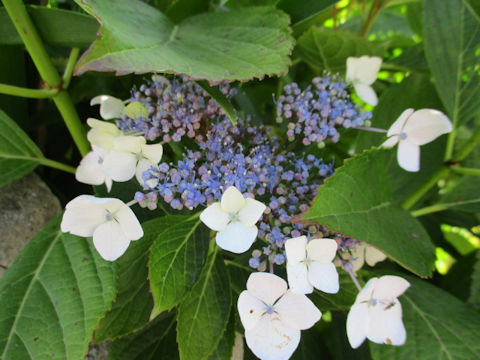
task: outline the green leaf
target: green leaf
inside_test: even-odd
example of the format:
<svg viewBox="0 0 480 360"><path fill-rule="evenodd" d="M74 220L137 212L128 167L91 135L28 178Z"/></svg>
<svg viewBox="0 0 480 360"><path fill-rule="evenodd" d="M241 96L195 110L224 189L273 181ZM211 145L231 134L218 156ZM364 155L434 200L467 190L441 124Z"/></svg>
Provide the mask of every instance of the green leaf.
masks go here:
<svg viewBox="0 0 480 360"><path fill-rule="evenodd" d="M99 342L118 337L129 333L145 325L149 320L153 306L153 300L148 281L148 260L149 250L155 240L161 237L169 228L172 222L171 217L160 217L141 224L144 231L144 236L138 241L132 242L126 252L117 262L118 266L117 289L117 298L112 308L101 321L99 327L95 332L95 341Z"/></svg>
<svg viewBox="0 0 480 360"><path fill-rule="evenodd" d="M210 81L229 80L248 80L256 77L261 78L265 75L273 75L285 73L290 63L289 54L294 46L288 25L288 16L279 10L268 7L237 9L226 12L209 13L192 16L175 26L164 14L137 0L112 0L108 1L76 0L85 10L96 15L103 25L101 30L102 38L96 41L88 51L82 55L77 64L76 73L80 74L86 71L115 71L120 74L154 72L171 72L185 74L195 79L205 79Z"/></svg>
<svg viewBox="0 0 480 360"><path fill-rule="evenodd" d="M350 32L330 29L313 27L298 39L297 48L299 56L318 73L324 70L335 72L344 72L346 67L346 61L349 56L374 55L381 56L383 52L382 48Z"/></svg>
<svg viewBox="0 0 480 360"><path fill-rule="evenodd" d="M318 340L322 337L321 336L315 326L311 328L306 330L301 330L301 335L300 342L297 348L290 359L295 360L305 360L318 359L320 354L326 353L327 350L323 342Z"/></svg>
<svg viewBox="0 0 480 360"><path fill-rule="evenodd" d="M0 282L0 358L5 359L83 359L93 332L99 320L110 307L115 295L115 265L100 258L93 246L91 239L82 238L60 232L59 228L61 215L54 220L25 247L14 263L8 270Z"/></svg>
<svg viewBox="0 0 480 360"><path fill-rule="evenodd" d="M329 311L334 311L349 310L354 302L358 293L358 290L349 275L343 270L338 269L340 289L338 293L334 294L330 294L315 290L310 297L310 298L315 304L322 312Z"/></svg>
<svg viewBox="0 0 480 360"><path fill-rule="evenodd" d="M466 121L476 116L480 110L480 75L478 71L478 65L480 61L480 55L477 50L480 42L480 22L462 0L437 1L433 0L424 0L424 30L425 52L435 83L438 92L449 115L455 124L459 121Z"/></svg>
<svg viewBox="0 0 480 360"><path fill-rule="evenodd" d="M480 249L476 253L476 262L473 268L473 271L471 276L470 295L468 299L468 303L478 310L480 310Z"/></svg>
<svg viewBox="0 0 480 360"><path fill-rule="evenodd" d="M43 157L41 151L31 139L23 131L6 113L0 110L0 186L3 186L31 172L39 163L38 158Z"/></svg>
<svg viewBox="0 0 480 360"><path fill-rule="evenodd" d="M192 216L184 215L173 215L164 217L164 226L163 230L154 241L150 252L149 269L150 286L154 299L154 314L158 314L177 305L191 288L197 279L205 262L209 244L209 231L200 221L197 215Z"/></svg>
<svg viewBox="0 0 480 360"><path fill-rule="evenodd" d="M236 306L232 306L230 317L229 321L225 330L215 350L212 355L207 359L212 360L216 360L231 359L232 355L232 352L235 340L235 330L236 324L235 319L236 311Z"/></svg>
<svg viewBox="0 0 480 360"><path fill-rule="evenodd" d="M451 209L455 209L468 212L480 212L480 193L479 178L475 176L463 176L455 186L443 195L442 195L438 201L438 205L443 205L447 208Z"/></svg>
<svg viewBox="0 0 480 360"><path fill-rule="evenodd" d="M234 126L237 124L237 118L236 111L229 99L217 88L219 87L213 87L209 85L206 81L197 81L197 84L210 95L210 97L216 101L218 105L222 108Z"/></svg>
<svg viewBox="0 0 480 360"><path fill-rule="evenodd" d="M392 203L392 195L389 181L388 166L389 152L385 150L379 150L373 149L345 161L344 166L336 170L334 175L326 180L324 184L320 186L311 208L301 215L300 220L306 223L319 223L332 230L372 245L379 249L392 259L410 271L422 277L431 276L435 259L433 247L428 235L419 222L406 211Z"/></svg>
<svg viewBox="0 0 480 360"><path fill-rule="evenodd" d="M99 26L93 17L77 12L58 9L35 6L28 6L27 9L43 41L49 45L58 46L87 48L95 39ZM0 8L0 44L9 45L23 45L22 40L4 8Z"/></svg>
<svg viewBox="0 0 480 360"><path fill-rule="evenodd" d="M133 360L156 359L178 359L178 353L175 342L175 327L176 319L172 313L163 313L143 328L129 335L120 338L113 341L110 347L110 351L109 360Z"/></svg>
<svg viewBox="0 0 480 360"><path fill-rule="evenodd" d="M404 277L411 283L411 287L399 298L403 309L403 320L407 334L406 343L402 346L388 346L369 343L373 359L419 359L426 360L449 359L480 359L480 343L478 339L480 335L480 316L476 311L446 292L426 282L410 276Z"/></svg>
<svg viewBox="0 0 480 360"><path fill-rule="evenodd" d="M227 326L231 308L231 299L230 282L228 276L226 267L217 246L213 245L214 249L209 256L199 279L180 306L178 310L177 341L179 345L180 356L182 360L198 360L207 359L215 350Z"/></svg>

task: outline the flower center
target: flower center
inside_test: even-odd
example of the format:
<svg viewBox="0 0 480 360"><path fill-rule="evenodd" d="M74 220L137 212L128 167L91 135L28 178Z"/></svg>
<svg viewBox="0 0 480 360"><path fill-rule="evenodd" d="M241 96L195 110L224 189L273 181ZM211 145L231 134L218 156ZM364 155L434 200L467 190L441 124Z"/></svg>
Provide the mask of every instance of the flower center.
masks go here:
<svg viewBox="0 0 480 360"><path fill-rule="evenodd" d="M274 313L274 309L273 306L267 305L266 312L267 314L271 314Z"/></svg>
<svg viewBox="0 0 480 360"><path fill-rule="evenodd" d="M407 137L407 133L403 132L400 134L400 139L403 140L405 140Z"/></svg>
<svg viewBox="0 0 480 360"><path fill-rule="evenodd" d="M110 221L114 220L114 219L113 215L109 212L107 210L107 214L105 216L106 221Z"/></svg>
<svg viewBox="0 0 480 360"><path fill-rule="evenodd" d="M231 222L234 222L239 220L239 217L237 212L233 213L229 213L229 217Z"/></svg>

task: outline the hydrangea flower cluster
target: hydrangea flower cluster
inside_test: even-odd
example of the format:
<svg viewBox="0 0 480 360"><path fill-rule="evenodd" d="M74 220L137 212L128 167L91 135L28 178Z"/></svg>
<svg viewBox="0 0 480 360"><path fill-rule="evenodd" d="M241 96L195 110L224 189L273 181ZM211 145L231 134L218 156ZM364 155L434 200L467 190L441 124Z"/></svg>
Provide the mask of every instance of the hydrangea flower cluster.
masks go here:
<svg viewBox="0 0 480 360"><path fill-rule="evenodd" d="M270 135L264 126L256 127L249 126L248 121L240 121L238 126L233 125L226 119L213 125L206 136L197 138L200 151L188 151L182 160L175 164L162 163L143 174L146 184L157 183L155 187L144 186L150 191L146 194L138 192L135 198L141 205L155 208L159 197L175 209L180 210L184 208L193 209L199 206L205 206L219 200L227 187L234 186L242 193L266 203L267 207L258 225L258 236L269 242L263 251L254 251L249 265L264 272L268 262L280 265L285 261L283 246L287 238L318 233L318 226L306 227L300 224L291 224L291 218L306 209L316 193L317 188L327 176L332 174L332 167L315 156L282 151L278 140Z"/></svg>
<svg viewBox="0 0 480 360"><path fill-rule="evenodd" d="M202 88L192 81L187 81L186 77L182 76L175 77L171 80L165 77L155 75L149 83L141 85L138 89L132 89L131 102L140 102L146 108L147 114L131 118L125 113L117 123L120 129L126 133L142 134L148 140L154 140L161 136L163 144L170 141L180 142L183 136L194 138L203 123L224 114L222 108ZM228 83L221 83L219 88L225 96L232 97L235 93L236 89L231 89Z"/></svg>
<svg viewBox="0 0 480 360"><path fill-rule="evenodd" d="M313 143L320 143L327 139L335 142L339 140L339 134L337 129L341 127L345 128L360 127L373 116L369 111L361 112L357 106L351 102L346 83L337 75L330 75L326 74L322 77L317 77L312 80L312 84L302 91L295 82L284 86L284 93L279 98L276 104L277 108L277 121L281 123L287 118L288 123L287 137L291 141L299 138L305 146Z"/></svg>

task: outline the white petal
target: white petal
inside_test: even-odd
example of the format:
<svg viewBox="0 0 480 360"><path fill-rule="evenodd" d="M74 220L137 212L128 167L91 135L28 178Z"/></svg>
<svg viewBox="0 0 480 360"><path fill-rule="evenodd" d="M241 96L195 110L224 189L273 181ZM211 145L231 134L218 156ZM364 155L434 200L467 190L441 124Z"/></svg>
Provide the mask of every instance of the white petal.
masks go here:
<svg viewBox="0 0 480 360"><path fill-rule="evenodd" d="M377 263L385 260L386 259L386 255L382 252L374 247L369 245L366 246L365 255L365 259L367 263L369 266L373 266Z"/></svg>
<svg viewBox="0 0 480 360"><path fill-rule="evenodd" d="M110 192L112 187L112 180L109 176L105 176L105 185L107 189L107 192Z"/></svg>
<svg viewBox="0 0 480 360"><path fill-rule="evenodd" d="M356 57L349 57L347 58L346 67L346 80L348 81L352 81L356 80L356 75L359 71L360 59Z"/></svg>
<svg viewBox="0 0 480 360"><path fill-rule="evenodd" d="M379 57L374 56L372 57L366 56L362 56L356 61L355 72L353 76L356 81L362 84L369 85L373 84L375 82L383 60ZM348 65L348 58L347 60L347 67Z"/></svg>
<svg viewBox="0 0 480 360"><path fill-rule="evenodd" d="M296 238L288 239L285 244L286 257L289 265L295 265L305 260L306 258L306 252L307 240L306 236L301 236Z"/></svg>
<svg viewBox="0 0 480 360"><path fill-rule="evenodd" d="M433 109L422 109L414 112L408 119L403 129L403 130L407 135L407 140L417 145L423 145L432 141L443 134L451 132L453 128L452 124L447 116L441 112Z"/></svg>
<svg viewBox="0 0 480 360"><path fill-rule="evenodd" d="M308 281L308 271L307 266L303 263L298 263L294 265L287 264L287 274L289 286L291 291L298 294L308 294L313 292L313 288L312 284Z"/></svg>
<svg viewBox="0 0 480 360"><path fill-rule="evenodd" d="M400 135L403 131L403 129L407 120L411 115L414 111L414 109L410 108L405 110L402 113L395 121L390 127L387 133L387 137L389 137L395 135Z"/></svg>
<svg viewBox="0 0 480 360"><path fill-rule="evenodd" d="M108 133L116 136L121 134L121 132L116 125L110 122L100 120L92 118L88 118L87 120L87 124L93 129Z"/></svg>
<svg viewBox="0 0 480 360"><path fill-rule="evenodd" d="M243 208L239 211L238 216L239 220L246 226L252 226L256 224L256 223L261 217L266 208L264 204L259 201L249 198L245 199L245 204Z"/></svg>
<svg viewBox="0 0 480 360"><path fill-rule="evenodd" d="M228 224L230 220L228 214L222 211L220 203L213 203L206 208L200 215L200 220L208 227L213 230L217 231L221 231L225 229Z"/></svg>
<svg viewBox="0 0 480 360"><path fill-rule="evenodd" d="M100 104L100 114L102 118L106 120L115 118L119 118L122 116L123 112L125 106L121 100L111 96L105 95L102 95L95 97L91 100L90 105L95 105Z"/></svg>
<svg viewBox="0 0 480 360"><path fill-rule="evenodd" d="M247 345L256 356L263 360L286 360L290 358L298 346L300 339L300 330L293 329L285 325L275 316L263 316L260 320L255 328L249 330L245 330L245 336Z"/></svg>
<svg viewBox="0 0 480 360"><path fill-rule="evenodd" d="M347 335L351 347L355 349L359 347L364 341L367 335L368 325L368 303L355 303L351 308L348 314L346 323Z"/></svg>
<svg viewBox="0 0 480 360"><path fill-rule="evenodd" d="M143 173L149 169L150 169L150 167L155 165L150 161L146 159L140 159L137 164L135 173L137 181L142 185L144 184ZM155 187L158 182L158 180L157 179L157 183L153 184L153 182L151 187Z"/></svg>
<svg viewBox="0 0 480 360"><path fill-rule="evenodd" d="M379 146L382 147L387 148L395 146L398 142L400 138L399 136L391 136L383 143Z"/></svg>
<svg viewBox="0 0 480 360"><path fill-rule="evenodd" d="M241 192L234 186L229 186L223 194L221 200L221 207L224 212L231 213L235 213L241 210L245 205L246 201Z"/></svg>
<svg viewBox="0 0 480 360"><path fill-rule="evenodd" d="M117 136L114 140L114 150L122 152L128 152L132 153L137 154L141 153L141 148L142 144L145 144L145 138L138 136Z"/></svg>
<svg viewBox="0 0 480 360"><path fill-rule="evenodd" d="M397 345L404 345L406 338L406 332L402 320L402 311L401 304L396 300L390 304L379 304L369 307L369 318L367 334L367 338L375 343Z"/></svg>
<svg viewBox="0 0 480 360"><path fill-rule="evenodd" d="M87 138L91 144L105 149L109 150L113 148L113 144L115 137L120 136L121 134L120 130L113 124L104 121L100 121L92 118L88 118L87 122L92 128L87 134Z"/></svg>
<svg viewBox="0 0 480 360"><path fill-rule="evenodd" d="M370 279L369 280L356 297L355 304L364 302L368 302L372 297L372 294L375 288L378 278L375 277Z"/></svg>
<svg viewBox="0 0 480 360"><path fill-rule="evenodd" d="M270 273L256 272L250 275L247 281L246 287L250 294L262 301L268 305L273 305L277 299L281 297L287 290L287 283L283 279L276 275Z"/></svg>
<svg viewBox="0 0 480 360"><path fill-rule="evenodd" d="M315 261L310 264L308 271L308 278L310 283L317 289L324 292L333 294L339 292L339 276L335 266L333 263L319 263Z"/></svg>
<svg viewBox="0 0 480 360"><path fill-rule="evenodd" d="M338 245L335 240L329 239L312 239L307 245L306 249L308 258L317 262L322 263L331 263L334 258L335 258L337 249L338 249Z"/></svg>
<svg viewBox="0 0 480 360"><path fill-rule="evenodd" d="M397 160L400 167L407 171L414 172L419 171L420 165L420 147L406 140L399 142L397 153Z"/></svg>
<svg viewBox="0 0 480 360"><path fill-rule="evenodd" d="M118 222L127 238L134 241L139 239L144 236L143 230L139 222L131 208L122 202L122 206L113 214L114 217Z"/></svg>
<svg viewBox="0 0 480 360"><path fill-rule="evenodd" d="M354 86L356 93L364 102L373 106L377 106L378 100L377 96L375 92L371 86L359 83L355 83Z"/></svg>
<svg viewBox="0 0 480 360"><path fill-rule="evenodd" d="M79 165L76 170L75 175L76 180L83 183L93 185L99 185L105 182L105 175L103 172L102 164L103 160L96 151L92 151L87 154L81 161Z"/></svg>
<svg viewBox="0 0 480 360"><path fill-rule="evenodd" d="M85 237L92 236L97 227L106 221L106 213L104 205L96 201L94 196L89 195L81 195L68 202L62 219L61 226L62 232L69 232L72 234Z"/></svg>
<svg viewBox="0 0 480 360"><path fill-rule="evenodd" d="M163 147L161 144L157 144L149 145L144 144L141 146L141 150L143 157L147 159L156 165L160 162L161 159L163 154Z"/></svg>
<svg viewBox="0 0 480 360"><path fill-rule="evenodd" d="M112 220L113 221L108 221L97 227L93 235L93 242L96 249L103 259L110 261L113 261L120 257L125 252L129 245L130 241L122 230L121 226L116 221Z"/></svg>
<svg viewBox="0 0 480 360"><path fill-rule="evenodd" d="M277 312L282 322L286 325L295 329L303 330L312 327L321 317L321 313L319 310L308 297L302 294L296 294L288 290L283 297L275 304L274 311Z"/></svg>
<svg viewBox="0 0 480 360"><path fill-rule="evenodd" d="M362 268L364 264L365 260L364 258L366 245L363 243L359 244L357 244L351 252L352 258L354 258L351 262L353 266L353 271L355 272Z"/></svg>
<svg viewBox="0 0 480 360"><path fill-rule="evenodd" d="M241 321L245 329L251 329L255 327L263 314L265 314L266 309L266 305L260 300L253 296L247 291L245 289L240 295L238 299L237 306Z"/></svg>
<svg viewBox="0 0 480 360"><path fill-rule="evenodd" d="M249 249L256 238L258 231L257 226L247 227L240 222L236 221L228 224L226 228L218 232L216 236L216 242L218 246L225 250L230 251L234 253L243 253Z"/></svg>
<svg viewBox="0 0 480 360"><path fill-rule="evenodd" d="M115 181L120 182L127 181L131 179L135 174L137 162L137 158L134 154L112 150L107 155L104 160L103 167L105 173Z"/></svg>
<svg viewBox="0 0 480 360"><path fill-rule="evenodd" d="M244 360L244 346L243 335L238 332L235 332L235 338L233 347L232 351L232 355L230 359L231 360Z"/></svg>
<svg viewBox="0 0 480 360"><path fill-rule="evenodd" d="M386 275L379 278L374 287L373 297L377 299L391 299L396 298L403 294L407 290L411 283L401 277L397 276L390 275Z"/></svg>

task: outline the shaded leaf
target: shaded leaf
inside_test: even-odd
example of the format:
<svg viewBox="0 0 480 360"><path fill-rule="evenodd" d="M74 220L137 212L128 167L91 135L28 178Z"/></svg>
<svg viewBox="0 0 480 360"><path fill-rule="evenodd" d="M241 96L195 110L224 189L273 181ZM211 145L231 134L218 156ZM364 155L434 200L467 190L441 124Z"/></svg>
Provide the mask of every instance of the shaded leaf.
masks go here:
<svg viewBox="0 0 480 360"><path fill-rule="evenodd" d="M281 9L289 14L291 18L292 24L297 24L304 21L308 21L308 19L314 17L319 13L330 7L340 0L280 0L277 5L277 8Z"/></svg>
<svg viewBox="0 0 480 360"><path fill-rule="evenodd" d="M207 359L212 360L217 360L230 359L232 355L232 350L234 345L235 339L235 328L236 324L235 319L236 311L236 306L232 306L229 321L225 330L215 350L212 355Z"/></svg>
<svg viewBox="0 0 480 360"><path fill-rule="evenodd" d="M438 201L438 205L451 209L455 209L468 212L480 212L480 185L479 178L475 176L463 176L454 187L440 197Z"/></svg>
<svg viewBox="0 0 480 360"><path fill-rule="evenodd" d="M473 268L473 272L472 272L471 276L470 295L468 299L468 303L470 304L478 310L480 310L480 249L476 253L476 262Z"/></svg>
<svg viewBox="0 0 480 360"><path fill-rule="evenodd" d="M179 349L182 360L194 359L195 360L207 359L213 353L222 337L228 322L231 308L231 298L230 283L224 262L215 244L215 249L209 256L199 279L180 306L178 310L177 341L179 345Z"/></svg>
<svg viewBox="0 0 480 360"><path fill-rule="evenodd" d="M339 282L340 288L338 293L334 294L330 294L315 290L310 297L310 298L322 312L329 311L336 311L349 310L352 305L353 304L358 293L358 290L349 275L342 269L336 269L339 273Z"/></svg>
<svg viewBox="0 0 480 360"><path fill-rule="evenodd" d="M215 100L217 104L221 107L232 123L233 125L237 125L237 118L236 111L229 99L216 87L211 86L205 81L197 81L197 84L210 95L211 98Z"/></svg>
<svg viewBox="0 0 480 360"><path fill-rule="evenodd" d="M79 60L76 69L77 75L87 71L115 71L119 74L153 72L171 72L185 74L196 79L205 79L210 81L229 80L248 80L252 78L285 73L290 62L288 56L293 46L293 42L288 25L288 16L279 10L267 7L237 9L226 12L209 13L192 16L175 25L161 12L137 0L114 0L108 1L76 0L84 9L93 14L102 22L101 39L97 40Z"/></svg>
<svg viewBox="0 0 480 360"><path fill-rule="evenodd" d="M330 229L374 246L405 268L422 277L430 276L432 272L435 258L432 244L428 235L419 222L406 211L393 204L388 171L389 152L385 150L379 150L373 149L345 161L344 166L336 170L334 175L326 180L324 184L320 186L311 208L300 216L301 221L307 223L319 223Z"/></svg>
<svg viewBox="0 0 480 360"><path fill-rule="evenodd" d="M200 221L198 216L178 215L170 215L163 218L165 225L162 232L155 239L152 246L148 265L149 271L150 286L154 299L154 314L158 314L175 306L180 302L196 281L205 262L209 241L209 231Z"/></svg>
<svg viewBox="0 0 480 360"><path fill-rule="evenodd" d="M58 216L26 246L0 281L0 358L5 359L81 359L86 353L90 339L99 320L110 307L115 295L115 264L104 261L97 253L90 239L82 238L60 232L59 228L61 216Z"/></svg>

